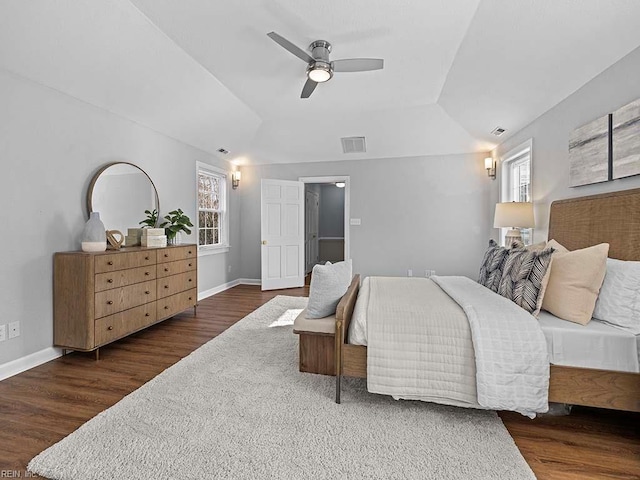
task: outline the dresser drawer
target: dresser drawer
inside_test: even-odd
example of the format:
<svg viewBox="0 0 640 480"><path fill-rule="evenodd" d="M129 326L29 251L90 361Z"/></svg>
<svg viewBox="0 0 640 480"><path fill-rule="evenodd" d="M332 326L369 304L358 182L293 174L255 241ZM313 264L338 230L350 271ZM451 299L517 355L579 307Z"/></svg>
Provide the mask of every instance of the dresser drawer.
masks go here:
<svg viewBox="0 0 640 480"><path fill-rule="evenodd" d="M151 266L156 264L156 250L146 250L148 251L126 252L116 253L112 254L98 255L95 258L95 273L109 272L144 266Z"/></svg>
<svg viewBox="0 0 640 480"><path fill-rule="evenodd" d="M160 278L187 272L190 271L195 270L197 265L196 259L189 259L178 261L158 264L157 269L157 277Z"/></svg>
<svg viewBox="0 0 640 480"><path fill-rule="evenodd" d="M156 281L153 280L145 282L96 293L95 296L95 318L99 318L129 309L139 305L151 302L156 299Z"/></svg>
<svg viewBox="0 0 640 480"><path fill-rule="evenodd" d="M194 288L196 288L197 282L197 275L196 270L163 278L157 280L157 298L162 298L168 296Z"/></svg>
<svg viewBox="0 0 640 480"><path fill-rule="evenodd" d="M101 318L95 321L95 345L99 346L125 336L156 322L157 318L156 311L156 302L151 302L116 314Z"/></svg>
<svg viewBox="0 0 640 480"><path fill-rule="evenodd" d="M150 280L154 280L156 277L156 268L155 264L150 266L146 266L125 270L95 274L95 291L98 292L126 286Z"/></svg>
<svg viewBox="0 0 640 480"><path fill-rule="evenodd" d="M194 306L197 302L197 289L194 289L160 299L156 302L157 310L157 318L160 319L174 315Z"/></svg>
<svg viewBox="0 0 640 480"><path fill-rule="evenodd" d="M195 259L197 256L197 247L194 245L190 246L183 246L169 247L158 251L158 255L157 260L158 263L169 262L190 259Z"/></svg>

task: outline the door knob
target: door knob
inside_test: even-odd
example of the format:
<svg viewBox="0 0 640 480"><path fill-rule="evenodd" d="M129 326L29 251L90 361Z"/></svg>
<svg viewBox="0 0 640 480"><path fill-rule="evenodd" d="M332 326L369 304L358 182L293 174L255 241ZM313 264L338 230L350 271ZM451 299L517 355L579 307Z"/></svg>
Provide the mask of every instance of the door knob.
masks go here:
<svg viewBox="0 0 640 480"><path fill-rule="evenodd" d="M262 240L261 244L263 245L267 245L267 241L266 240Z"/></svg>

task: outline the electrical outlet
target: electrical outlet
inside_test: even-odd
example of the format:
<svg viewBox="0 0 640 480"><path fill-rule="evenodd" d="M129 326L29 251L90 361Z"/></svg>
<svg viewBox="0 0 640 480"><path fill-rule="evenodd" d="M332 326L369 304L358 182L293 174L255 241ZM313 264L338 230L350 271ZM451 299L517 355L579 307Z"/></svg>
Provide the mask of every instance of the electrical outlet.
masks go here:
<svg viewBox="0 0 640 480"><path fill-rule="evenodd" d="M6 340L6 325L0 325L0 342Z"/></svg>
<svg viewBox="0 0 640 480"><path fill-rule="evenodd" d="M434 270L425 270L425 276L426 278L430 278L430 277L435 275L436 273L436 271Z"/></svg>
<svg viewBox="0 0 640 480"><path fill-rule="evenodd" d="M408 277L412 277L413 276L413 272L412 269L408 269L407 271L407 275Z"/></svg>
<svg viewBox="0 0 640 480"><path fill-rule="evenodd" d="M9 339L17 337L20 335L20 323L18 320L17 322L13 322L8 324L9 328L9 334L8 332Z"/></svg>

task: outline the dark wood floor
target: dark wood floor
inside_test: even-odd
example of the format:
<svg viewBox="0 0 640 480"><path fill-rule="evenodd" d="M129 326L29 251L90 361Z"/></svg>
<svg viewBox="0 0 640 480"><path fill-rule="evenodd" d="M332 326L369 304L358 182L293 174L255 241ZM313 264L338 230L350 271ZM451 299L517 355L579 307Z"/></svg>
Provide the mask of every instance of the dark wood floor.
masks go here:
<svg viewBox="0 0 640 480"><path fill-rule="evenodd" d="M27 463L32 457L72 432L89 419L109 407L276 295L281 294L303 296L308 295L308 287L274 292L262 292L256 286L238 286L201 302L196 317L190 311L101 349L101 359L96 363L91 354L73 353L0 382L0 477L7 476L3 471L24 473ZM521 451L539 479L640 479L640 415L576 407L569 417L543 417L532 421L518 414L502 413L502 418Z"/></svg>

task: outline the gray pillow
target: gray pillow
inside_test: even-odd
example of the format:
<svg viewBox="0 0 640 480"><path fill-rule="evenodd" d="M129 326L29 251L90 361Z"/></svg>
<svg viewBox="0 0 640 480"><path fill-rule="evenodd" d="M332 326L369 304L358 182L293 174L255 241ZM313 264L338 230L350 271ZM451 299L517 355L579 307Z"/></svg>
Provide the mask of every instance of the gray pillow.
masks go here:
<svg viewBox="0 0 640 480"><path fill-rule="evenodd" d="M333 264L319 265L314 266L311 279L310 288L309 299L307 307L306 318L323 318L335 314L337 306L341 298L346 292L350 284L352 275L352 264L350 260Z"/></svg>
<svg viewBox="0 0 640 480"><path fill-rule="evenodd" d="M479 274L478 283L490 289L496 293L502 276L502 271L508 255L509 251L507 248L499 246L492 238L489 242L489 246L482 261Z"/></svg>
<svg viewBox="0 0 640 480"><path fill-rule="evenodd" d="M532 314L538 308L539 298L543 293L543 280L550 265L554 249L550 248L540 251L530 251L523 248L514 248L509 251L503 270L497 293L509 299Z"/></svg>

